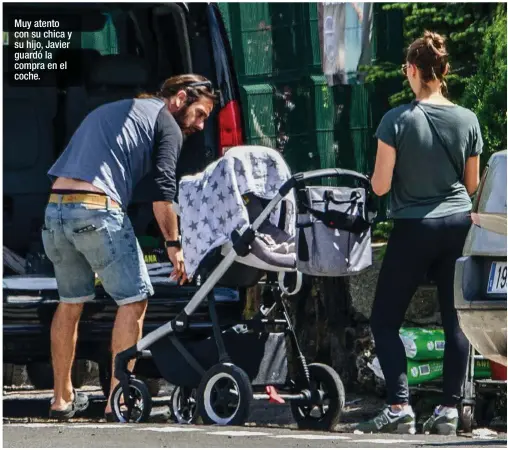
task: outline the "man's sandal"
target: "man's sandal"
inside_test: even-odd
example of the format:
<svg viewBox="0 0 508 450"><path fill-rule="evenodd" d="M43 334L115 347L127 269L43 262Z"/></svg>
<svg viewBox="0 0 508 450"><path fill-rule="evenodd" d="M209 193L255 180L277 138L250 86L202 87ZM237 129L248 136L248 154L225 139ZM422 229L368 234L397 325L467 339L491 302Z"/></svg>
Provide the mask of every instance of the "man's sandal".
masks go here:
<svg viewBox="0 0 508 450"><path fill-rule="evenodd" d="M49 415L50 418L60 420L68 420L72 418L77 412L81 412L87 409L89 405L89 399L87 395L80 393L73 389L73 401L68 405L66 409L60 410L55 410L50 408ZM54 397L51 401L52 405L54 402Z"/></svg>

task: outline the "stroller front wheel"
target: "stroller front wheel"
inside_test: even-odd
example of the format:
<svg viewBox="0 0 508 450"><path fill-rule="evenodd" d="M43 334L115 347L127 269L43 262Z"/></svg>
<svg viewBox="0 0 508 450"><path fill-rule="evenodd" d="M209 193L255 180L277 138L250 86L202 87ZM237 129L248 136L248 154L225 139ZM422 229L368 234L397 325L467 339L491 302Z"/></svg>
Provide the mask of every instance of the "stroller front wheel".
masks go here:
<svg viewBox="0 0 508 450"><path fill-rule="evenodd" d="M199 412L204 424L231 425L243 425L248 417L253 396L252 387L248 375L240 368L232 364L226 363L221 363L212 367L203 377L198 389L198 404Z"/></svg>
<svg viewBox="0 0 508 450"><path fill-rule="evenodd" d="M172 417L180 424L190 424L195 422L198 414L196 389L192 389L187 387L176 386L171 394L169 406Z"/></svg>
<svg viewBox="0 0 508 450"><path fill-rule="evenodd" d="M461 405L459 412L459 417L461 425L462 431L466 433L472 432L474 424L474 405Z"/></svg>
<svg viewBox="0 0 508 450"><path fill-rule="evenodd" d="M320 391L322 398L321 404L312 404L309 402L298 400L291 401L291 408L293 416L297 424L300 429L333 430L335 426L339 421L341 412L345 404L345 393L342 381L336 371L327 365L318 363L314 363L308 365L311 388L312 391Z"/></svg>
<svg viewBox="0 0 508 450"><path fill-rule="evenodd" d="M112 395L112 409L116 419L116 421L124 423L127 422L132 422L137 423L146 421L150 416L152 405L152 398L146 385L141 381L134 378L129 380L130 394L133 400L133 404L129 420L127 420L127 405L121 384L118 384L115 388Z"/></svg>

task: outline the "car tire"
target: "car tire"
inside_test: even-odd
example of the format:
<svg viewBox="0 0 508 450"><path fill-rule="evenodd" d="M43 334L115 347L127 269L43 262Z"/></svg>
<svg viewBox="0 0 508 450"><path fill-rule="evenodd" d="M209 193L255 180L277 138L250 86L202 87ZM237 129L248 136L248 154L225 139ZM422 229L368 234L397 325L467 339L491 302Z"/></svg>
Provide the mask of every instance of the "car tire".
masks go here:
<svg viewBox="0 0 508 450"><path fill-rule="evenodd" d="M26 369L24 365L20 365L9 363L3 363L3 386L21 386L27 383L27 378Z"/></svg>
<svg viewBox="0 0 508 450"><path fill-rule="evenodd" d="M53 389L53 371L51 363L47 362L33 362L26 365L28 377L33 386L37 389L44 390ZM92 369L92 363L87 360L75 360L72 370L72 379L73 387L80 388L90 380Z"/></svg>

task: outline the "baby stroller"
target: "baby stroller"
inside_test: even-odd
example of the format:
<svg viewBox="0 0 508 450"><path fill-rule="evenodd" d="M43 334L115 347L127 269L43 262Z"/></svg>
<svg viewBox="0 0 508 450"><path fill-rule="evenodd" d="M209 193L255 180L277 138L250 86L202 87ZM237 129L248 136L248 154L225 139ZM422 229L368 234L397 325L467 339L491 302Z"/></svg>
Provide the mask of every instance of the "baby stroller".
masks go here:
<svg viewBox="0 0 508 450"><path fill-rule="evenodd" d="M183 178L180 183L179 202L183 249L188 273L201 288L175 319L145 336L134 346L118 354L115 360L115 376L120 382L112 394L112 408L119 422L141 422L149 418L152 400L144 383L134 377L127 367L130 360L141 357L149 351L161 375L175 386L169 406L179 423L192 423L199 415L205 424L240 425L247 419L252 401L263 399L278 403L290 402L293 415L300 428L331 430L337 424L345 401L344 387L338 374L329 366L317 363L308 364L300 349L288 312L287 299L301 288L302 273L325 276L353 275L371 265L370 224L367 202L371 182L357 172L335 169L319 170L292 175L278 151L256 146L243 146L230 149L225 156L198 175ZM235 327L221 323L215 309L213 290L215 285L246 287L255 285L267 274L273 295L252 320L239 320ZM209 336L198 340L190 338L194 311L203 301L207 301L211 323ZM310 180L342 177L346 176L362 187L306 186ZM267 331L281 325L283 332Z"/></svg>

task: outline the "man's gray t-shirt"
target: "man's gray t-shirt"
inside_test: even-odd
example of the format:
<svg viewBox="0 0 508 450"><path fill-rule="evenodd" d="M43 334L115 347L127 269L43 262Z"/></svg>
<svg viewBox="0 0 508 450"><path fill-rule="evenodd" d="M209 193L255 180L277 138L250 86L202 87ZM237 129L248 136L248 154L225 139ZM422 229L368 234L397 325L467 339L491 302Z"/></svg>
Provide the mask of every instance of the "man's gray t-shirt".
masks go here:
<svg viewBox="0 0 508 450"><path fill-rule="evenodd" d="M100 189L126 209L131 199L134 188L146 175L152 172L154 181L153 200L173 201L176 193L176 165L183 142L182 132L176 121L169 112L163 100L155 97L149 98L122 100L102 105L88 114L72 137L65 150L48 172L50 178L64 177L87 181Z"/></svg>
<svg viewBox="0 0 508 450"><path fill-rule="evenodd" d="M391 218L438 218L470 210L472 206L471 201L463 182L463 175L466 161L469 157L479 155L482 151L483 143L478 119L472 111L457 105L437 105L413 101L415 102L392 109L384 116L376 132L376 137L396 149L396 160L392 183L390 213ZM438 130L447 147L454 164L450 160L441 141L418 104L425 110Z"/></svg>

